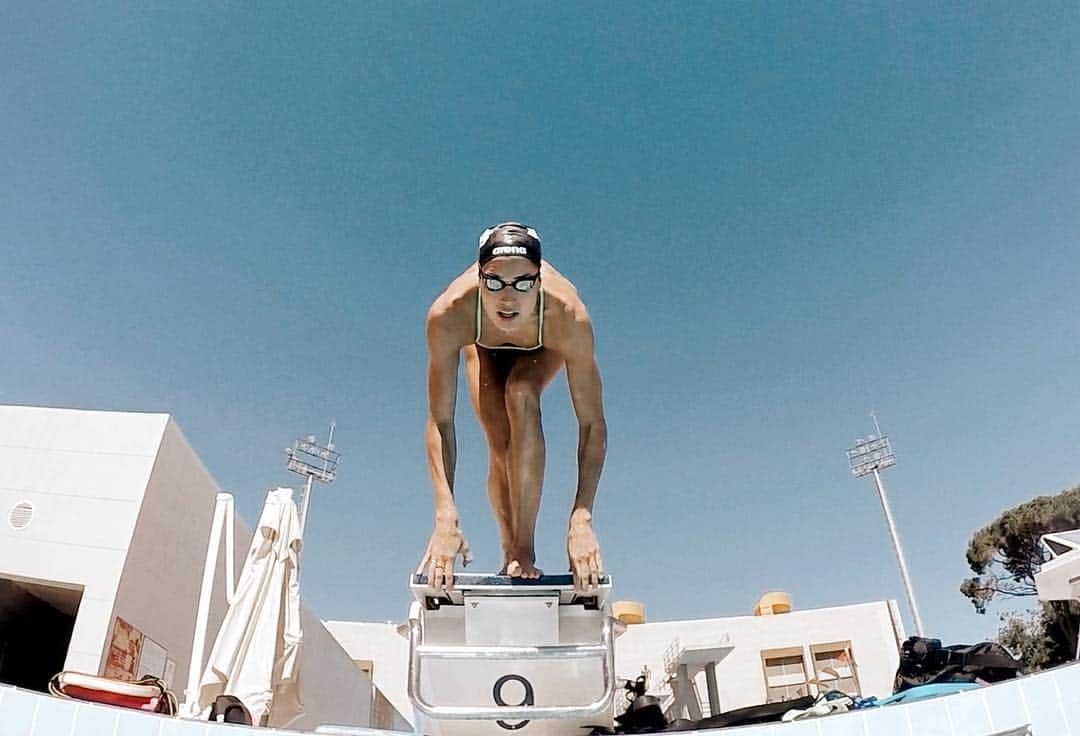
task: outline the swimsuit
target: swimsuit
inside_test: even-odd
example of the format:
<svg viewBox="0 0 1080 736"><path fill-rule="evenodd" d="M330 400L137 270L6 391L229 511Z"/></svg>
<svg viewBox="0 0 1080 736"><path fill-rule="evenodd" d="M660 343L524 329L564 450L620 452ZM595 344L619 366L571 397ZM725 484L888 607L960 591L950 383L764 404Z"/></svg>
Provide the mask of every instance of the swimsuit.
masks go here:
<svg viewBox="0 0 1080 736"><path fill-rule="evenodd" d="M544 292L541 285L538 296L538 326L537 345L529 347L524 347L508 344L493 346L484 344L480 341L482 316L480 294L478 289L477 295L476 320L476 334L474 342L477 346L492 351L534 351L543 347Z"/></svg>

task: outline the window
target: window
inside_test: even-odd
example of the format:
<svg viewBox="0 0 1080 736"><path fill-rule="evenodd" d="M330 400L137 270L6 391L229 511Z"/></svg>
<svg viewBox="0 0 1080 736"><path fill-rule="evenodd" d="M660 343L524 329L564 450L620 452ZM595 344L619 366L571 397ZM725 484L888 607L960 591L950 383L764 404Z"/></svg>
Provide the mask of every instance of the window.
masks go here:
<svg viewBox="0 0 1080 736"><path fill-rule="evenodd" d="M809 692L802 648L789 648L787 649L766 650L761 652L766 686L767 702L772 703L790 700L804 696Z"/></svg>
<svg viewBox="0 0 1080 736"><path fill-rule="evenodd" d="M820 691L837 690L853 696L861 695L857 674L857 669L850 641L811 645L815 677L820 683L819 687Z"/></svg>

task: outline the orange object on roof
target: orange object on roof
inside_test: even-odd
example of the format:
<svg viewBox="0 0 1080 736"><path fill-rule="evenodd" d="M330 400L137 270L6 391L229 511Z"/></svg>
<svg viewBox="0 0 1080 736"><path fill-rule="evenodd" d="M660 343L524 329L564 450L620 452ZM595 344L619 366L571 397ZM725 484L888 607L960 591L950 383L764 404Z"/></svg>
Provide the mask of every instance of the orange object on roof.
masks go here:
<svg viewBox="0 0 1080 736"><path fill-rule="evenodd" d="M612 603L612 615L618 620L626 624L641 624L645 622L645 611L642 603L634 601L617 601Z"/></svg>
<svg viewBox="0 0 1080 736"><path fill-rule="evenodd" d="M766 592L760 597L755 606L753 612L754 616L771 615L775 615L788 613L792 610L791 597L787 592L780 591Z"/></svg>

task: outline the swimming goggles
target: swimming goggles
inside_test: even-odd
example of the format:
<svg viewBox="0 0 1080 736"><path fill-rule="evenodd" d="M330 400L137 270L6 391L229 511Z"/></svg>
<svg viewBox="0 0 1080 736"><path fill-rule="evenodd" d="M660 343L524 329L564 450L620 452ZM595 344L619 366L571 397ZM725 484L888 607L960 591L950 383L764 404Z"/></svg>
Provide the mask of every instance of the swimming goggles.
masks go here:
<svg viewBox="0 0 1080 736"><path fill-rule="evenodd" d="M510 287L514 290L520 293L525 293L531 290L536 281L539 279L540 274L538 273L519 277L509 282L504 281L500 278L493 275L481 273L480 277L486 289L491 292L497 292L506 287Z"/></svg>

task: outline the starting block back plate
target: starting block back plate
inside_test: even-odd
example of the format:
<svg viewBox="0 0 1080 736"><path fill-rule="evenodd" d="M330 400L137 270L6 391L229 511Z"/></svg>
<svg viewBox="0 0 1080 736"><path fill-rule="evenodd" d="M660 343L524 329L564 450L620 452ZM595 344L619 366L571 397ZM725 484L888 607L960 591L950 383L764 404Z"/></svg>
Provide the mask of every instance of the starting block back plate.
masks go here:
<svg viewBox="0 0 1080 736"><path fill-rule="evenodd" d="M464 596L465 620L465 644L472 646L498 645L551 646L559 644L559 607L558 594L553 592L532 596L495 596L466 592Z"/></svg>

